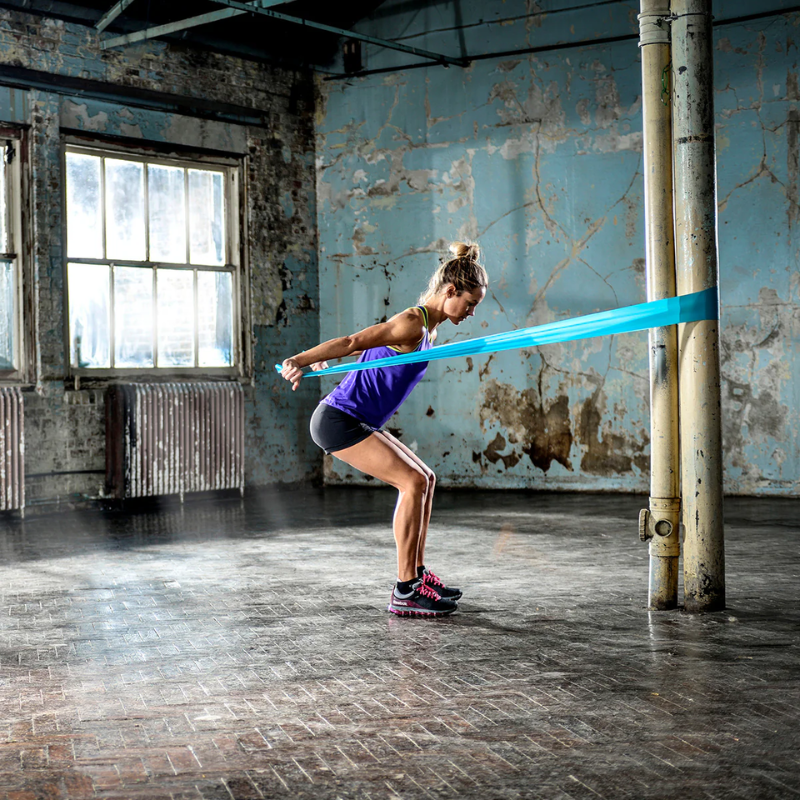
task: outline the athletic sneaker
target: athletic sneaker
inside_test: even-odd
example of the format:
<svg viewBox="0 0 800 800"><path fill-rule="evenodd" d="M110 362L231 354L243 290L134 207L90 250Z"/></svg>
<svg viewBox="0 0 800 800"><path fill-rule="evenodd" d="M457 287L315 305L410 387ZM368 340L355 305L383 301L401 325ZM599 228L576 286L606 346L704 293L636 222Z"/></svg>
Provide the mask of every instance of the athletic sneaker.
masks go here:
<svg viewBox="0 0 800 800"><path fill-rule="evenodd" d="M447 587L440 578L433 573L429 569L425 568L422 578L423 583L433 589L444 600L458 601L462 596L462 591L454 587Z"/></svg>
<svg viewBox="0 0 800 800"><path fill-rule="evenodd" d="M457 609L457 604L452 601L443 599L439 594L420 580L407 595L399 595L396 588L393 590L387 610L392 613L401 616L435 617L449 615Z"/></svg>

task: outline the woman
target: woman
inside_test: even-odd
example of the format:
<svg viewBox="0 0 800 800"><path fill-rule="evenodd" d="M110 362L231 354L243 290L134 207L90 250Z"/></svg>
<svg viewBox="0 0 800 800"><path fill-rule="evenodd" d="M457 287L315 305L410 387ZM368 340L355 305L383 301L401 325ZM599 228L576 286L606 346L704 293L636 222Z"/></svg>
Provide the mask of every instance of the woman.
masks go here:
<svg viewBox="0 0 800 800"><path fill-rule="evenodd" d="M443 616L455 611L462 591L447 586L424 565L424 552L436 480L433 472L415 453L382 428L422 378L427 368L427 361L352 372L317 406L310 423L312 439L325 451L357 469L395 487L400 492L392 524L397 548L398 576L387 610L402 616ZM439 265L417 307L409 308L384 322L348 336L333 339L283 361L281 375L296 388L303 375L302 368L324 369L326 360L360 353L359 363L430 348L438 328L446 320L458 325L472 315L485 296L489 278L479 260L479 245L456 242L449 247L454 257Z"/></svg>

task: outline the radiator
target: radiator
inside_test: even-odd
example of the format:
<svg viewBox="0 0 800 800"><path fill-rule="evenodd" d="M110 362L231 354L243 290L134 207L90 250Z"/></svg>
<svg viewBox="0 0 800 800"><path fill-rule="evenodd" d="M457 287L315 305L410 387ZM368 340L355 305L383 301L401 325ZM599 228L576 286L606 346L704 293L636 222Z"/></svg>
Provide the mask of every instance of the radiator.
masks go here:
<svg viewBox="0 0 800 800"><path fill-rule="evenodd" d="M25 481L24 462L24 422L23 397L19 388L0 388L0 510L24 510L25 500L24 485Z"/></svg>
<svg viewBox="0 0 800 800"><path fill-rule="evenodd" d="M242 388L238 383L204 383L116 384L109 387L106 400L106 458L107 492L118 499L179 494L182 500L184 493L237 488L244 493L244 398Z"/></svg>

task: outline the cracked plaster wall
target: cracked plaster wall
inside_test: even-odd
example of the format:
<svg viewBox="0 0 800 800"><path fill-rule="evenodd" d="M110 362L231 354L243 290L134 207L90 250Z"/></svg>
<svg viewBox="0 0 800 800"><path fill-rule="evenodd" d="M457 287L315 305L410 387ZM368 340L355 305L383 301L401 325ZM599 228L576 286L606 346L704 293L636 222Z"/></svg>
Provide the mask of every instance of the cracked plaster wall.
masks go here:
<svg viewBox="0 0 800 800"><path fill-rule="evenodd" d="M645 300L639 53L636 41L474 62L468 69L427 68L319 84L317 120L317 169L322 339L363 327L413 304L450 239L475 238L482 243L492 284L470 328L443 328L441 341L459 340L636 303ZM797 495L800 484L800 382L797 251L798 199L798 14L791 14L715 30L725 464L725 489L733 493ZM560 489L647 491L649 483L649 420L646 334L631 334L474 358L432 363L425 379L389 425L433 467L442 483L496 488L527 487ZM610 6L555 18L525 16L540 8L532 2L431 4L415 10L390 1L361 29L448 54L510 50L551 42L637 32L635 10ZM329 482L359 483L365 479L329 457L324 471ZM366 68L409 62L408 57L368 47ZM753 11L745 2L715 4L717 19ZM490 15L502 13L508 19L485 24Z"/></svg>
<svg viewBox="0 0 800 800"><path fill-rule="evenodd" d="M174 144L240 157L248 190L245 214L248 228L250 322L255 377L247 386L247 484L293 483L315 477L322 466L318 453L305 445L305 420L317 399L310 387L292 397L278 390L272 368L277 354L302 349L320 337L317 314L318 286L314 197L313 85L307 77L240 59L182 49L156 41L101 53L96 30L13 11L0 10L0 63L127 86L232 103L258 109L268 120L264 127L236 125L147 110L118 103L63 97L44 92L0 89L0 121L30 125L35 328L35 390L25 393L27 496L32 503L100 496L103 488L105 457L103 388L74 390L66 374L64 334L64 287L61 137L66 130L124 137L168 148Z"/></svg>

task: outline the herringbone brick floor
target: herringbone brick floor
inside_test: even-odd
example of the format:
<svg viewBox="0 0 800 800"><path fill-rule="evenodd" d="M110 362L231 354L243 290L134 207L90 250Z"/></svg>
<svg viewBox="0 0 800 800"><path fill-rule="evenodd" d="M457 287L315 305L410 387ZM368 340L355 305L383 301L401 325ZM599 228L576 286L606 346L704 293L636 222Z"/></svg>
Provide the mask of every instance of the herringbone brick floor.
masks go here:
<svg viewBox="0 0 800 800"><path fill-rule="evenodd" d="M76 513L3 523L0 610L0 799L148 800L482 798L614 799L785 798L800 796L800 583L800 534L795 501L727 501L728 611L707 616L646 612L647 548L636 540L636 514L643 498L521 493L439 492L427 560L433 568L466 590L458 614L443 620L398 619L384 612L395 564L389 529L394 494L382 490L327 489L165 507L158 511Z"/></svg>

